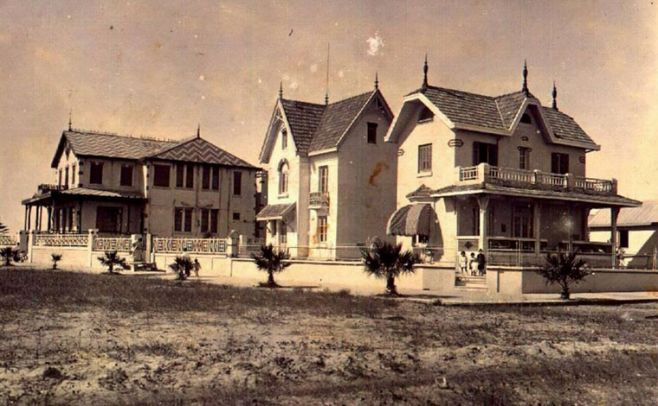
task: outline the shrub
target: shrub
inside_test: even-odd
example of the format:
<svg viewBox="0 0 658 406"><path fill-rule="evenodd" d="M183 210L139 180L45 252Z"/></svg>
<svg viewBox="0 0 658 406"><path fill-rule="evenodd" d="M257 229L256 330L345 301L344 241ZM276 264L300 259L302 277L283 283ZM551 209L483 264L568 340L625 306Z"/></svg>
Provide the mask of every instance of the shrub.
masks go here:
<svg viewBox="0 0 658 406"><path fill-rule="evenodd" d="M382 241L378 240L373 243L372 248L360 250L364 261L365 269L366 273L373 275L377 278L386 278L386 292L390 295L398 295L397 289L395 283L395 278L404 273L415 273L413 265L419 262L419 257L408 250L402 252L402 244L395 245Z"/></svg>
<svg viewBox="0 0 658 406"><path fill-rule="evenodd" d="M0 250L0 257L4 263L4 266L9 266L13 263L12 262L16 260L16 254L15 250L11 247L5 247L1 249Z"/></svg>
<svg viewBox="0 0 658 406"><path fill-rule="evenodd" d="M567 252L569 253L547 254L546 261L546 265L537 271L545 280L547 285L558 283L562 287L561 295L562 299L570 299L570 284L578 283L591 273L585 269L585 262L577 258L577 252Z"/></svg>
<svg viewBox="0 0 658 406"><path fill-rule="evenodd" d="M251 255L255 262L258 269L268 273L268 279L264 286L273 288L278 286L274 279L274 273L278 273L281 272L291 264L285 260L289 259L289 255L285 251L274 248L272 244L267 245L262 245L259 252Z"/></svg>
<svg viewBox="0 0 658 406"><path fill-rule="evenodd" d="M63 256L62 254L52 253L51 256L52 261L53 265L52 269L54 270L57 269L57 263L61 260Z"/></svg>
<svg viewBox="0 0 658 406"><path fill-rule="evenodd" d="M110 274L114 273L115 266L119 266L123 269L128 269L131 267L127 263L125 258L119 256L116 250L106 251L103 257L98 257L99 262L103 265L108 267L108 270Z"/></svg>
<svg viewBox="0 0 658 406"><path fill-rule="evenodd" d="M194 262L189 258L191 257L183 255L185 256L177 256L172 264L169 265L170 269L171 269L178 274L178 279L183 280L187 279L190 275L191 271L194 267Z"/></svg>

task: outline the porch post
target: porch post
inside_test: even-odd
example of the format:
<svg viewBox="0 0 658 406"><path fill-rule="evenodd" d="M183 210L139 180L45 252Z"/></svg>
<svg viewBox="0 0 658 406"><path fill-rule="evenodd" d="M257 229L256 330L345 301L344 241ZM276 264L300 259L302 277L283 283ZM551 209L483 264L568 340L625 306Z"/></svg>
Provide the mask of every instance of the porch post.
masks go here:
<svg viewBox="0 0 658 406"><path fill-rule="evenodd" d="M539 255L541 252L541 234L540 230L541 226L541 205L538 201L533 204L533 230L535 242L535 254Z"/></svg>
<svg viewBox="0 0 658 406"><path fill-rule="evenodd" d="M41 221L41 206L39 205L36 206L35 215L35 229L38 233L40 231Z"/></svg>
<svg viewBox="0 0 658 406"><path fill-rule="evenodd" d="M52 231L52 207L47 207L47 230L48 232Z"/></svg>
<svg viewBox="0 0 658 406"><path fill-rule="evenodd" d="M27 229L30 230L32 229L31 224L31 218L32 206L30 205L28 205L27 222Z"/></svg>
<svg viewBox="0 0 658 406"><path fill-rule="evenodd" d="M617 207L613 207L610 209L611 213L611 237L612 253L611 255L612 269L616 269L617 267L617 221L620 209Z"/></svg>
<svg viewBox="0 0 658 406"><path fill-rule="evenodd" d="M28 205L25 205L24 218L24 223L23 230L28 231L27 226L27 221Z"/></svg>
<svg viewBox="0 0 658 406"><path fill-rule="evenodd" d="M483 250L486 254L488 248L486 245L486 237L488 226L487 222L488 220L488 213L489 197L485 195L481 196L478 196L479 214L479 221L480 225L479 229L478 244L479 248Z"/></svg>

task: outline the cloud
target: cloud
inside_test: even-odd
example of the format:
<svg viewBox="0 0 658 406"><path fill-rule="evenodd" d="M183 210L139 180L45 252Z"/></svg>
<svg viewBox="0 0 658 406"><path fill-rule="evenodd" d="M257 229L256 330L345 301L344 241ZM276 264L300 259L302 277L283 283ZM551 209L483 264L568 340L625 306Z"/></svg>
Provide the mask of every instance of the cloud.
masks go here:
<svg viewBox="0 0 658 406"><path fill-rule="evenodd" d="M376 56L384 46L384 42L382 37L380 36L378 32L376 32L374 36L375 37L370 37L365 41L368 43L368 47L367 54L371 56Z"/></svg>

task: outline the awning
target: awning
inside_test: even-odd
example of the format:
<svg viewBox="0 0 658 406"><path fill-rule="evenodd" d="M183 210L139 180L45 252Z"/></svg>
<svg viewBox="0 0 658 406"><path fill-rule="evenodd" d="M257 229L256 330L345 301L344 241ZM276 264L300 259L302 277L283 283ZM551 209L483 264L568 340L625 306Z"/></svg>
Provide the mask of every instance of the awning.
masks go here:
<svg viewBox="0 0 658 406"><path fill-rule="evenodd" d="M413 204L404 206L395 211L389 219L387 226L387 234L392 235L410 236L417 235L423 235L428 236L430 233L430 226L434 215L432 207L428 204Z"/></svg>
<svg viewBox="0 0 658 406"><path fill-rule="evenodd" d="M263 208L257 215L257 221L281 220L287 215L295 210L296 203L290 203L288 204L278 204L268 205Z"/></svg>

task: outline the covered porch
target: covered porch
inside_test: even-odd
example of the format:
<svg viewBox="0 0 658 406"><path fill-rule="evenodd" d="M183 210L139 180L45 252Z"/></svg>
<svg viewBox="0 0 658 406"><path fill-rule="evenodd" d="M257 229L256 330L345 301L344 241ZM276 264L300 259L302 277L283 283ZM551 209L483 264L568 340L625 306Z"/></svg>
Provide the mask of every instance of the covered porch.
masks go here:
<svg viewBox="0 0 658 406"><path fill-rule="evenodd" d="M145 199L140 194L82 188L65 189L52 185L41 185L34 196L21 202L25 207L24 230L40 233L78 234L94 228L101 234L116 235L140 234L143 232Z"/></svg>

